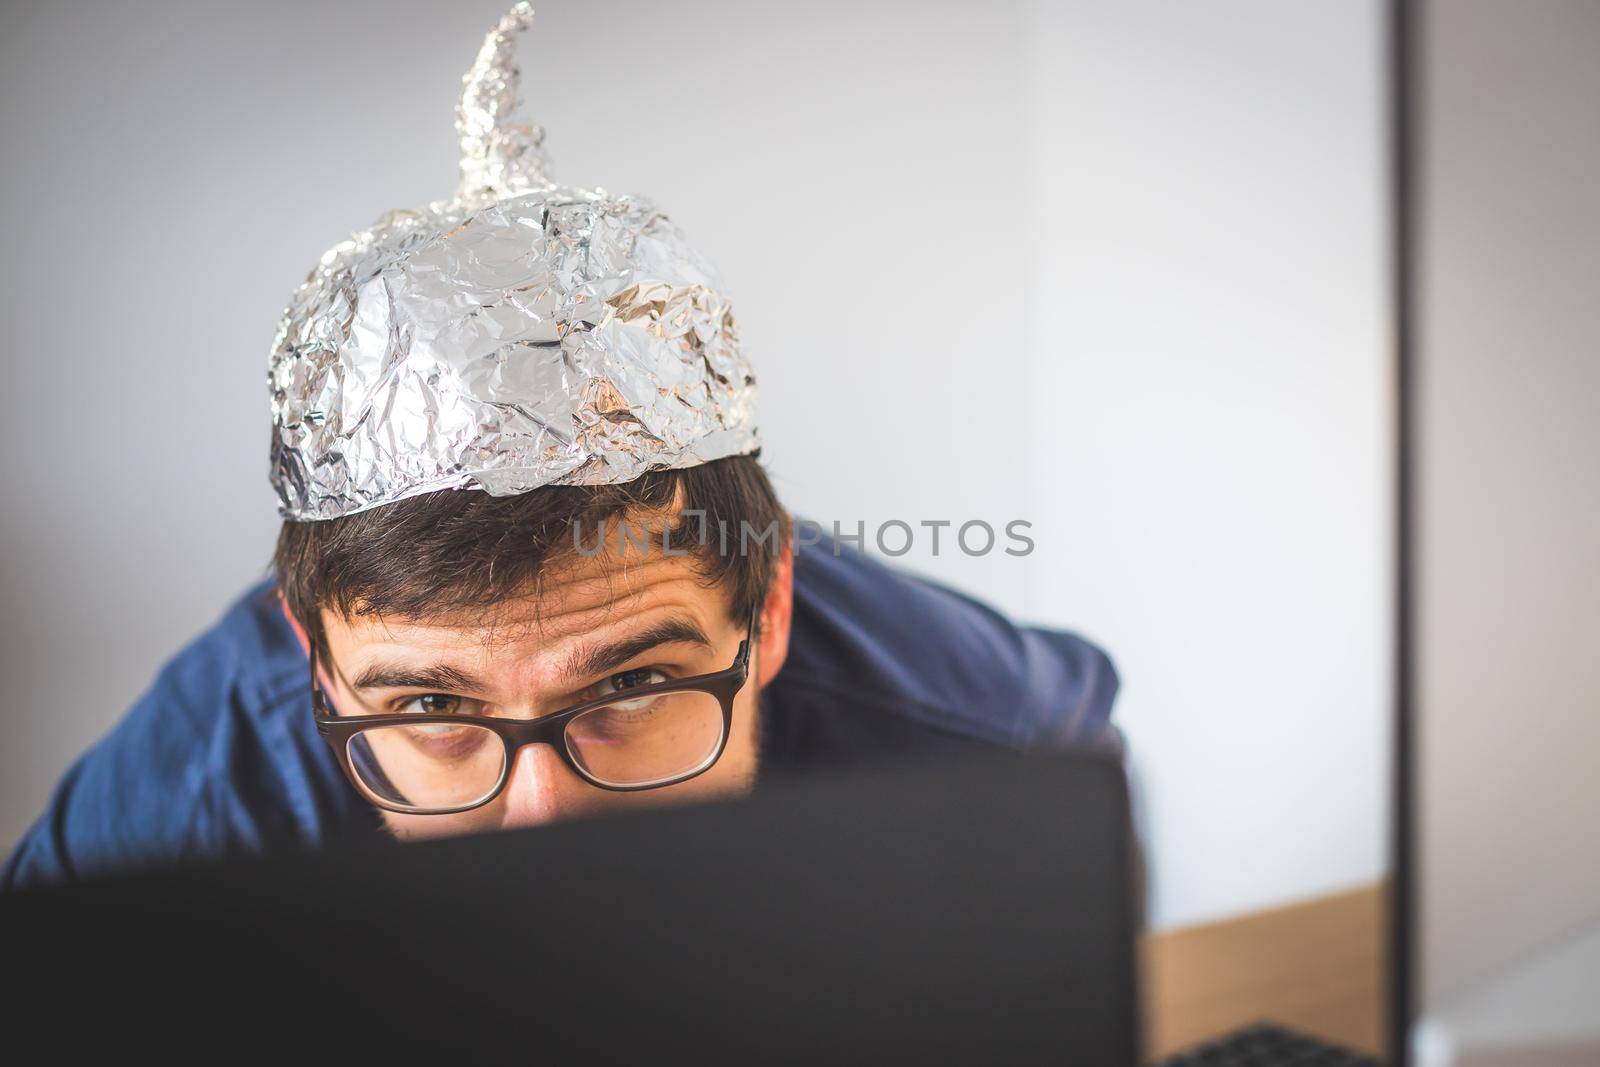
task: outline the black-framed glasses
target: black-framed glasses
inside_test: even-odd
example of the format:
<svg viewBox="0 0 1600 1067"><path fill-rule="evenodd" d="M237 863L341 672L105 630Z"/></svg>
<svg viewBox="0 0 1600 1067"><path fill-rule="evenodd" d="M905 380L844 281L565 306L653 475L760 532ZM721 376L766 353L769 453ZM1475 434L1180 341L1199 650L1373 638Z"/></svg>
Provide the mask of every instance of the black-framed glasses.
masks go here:
<svg viewBox="0 0 1600 1067"><path fill-rule="evenodd" d="M691 779L711 768L726 749L736 697L746 683L757 614L753 612L733 664L722 671L627 689L532 720L428 713L344 716L334 714L317 679L316 648L309 655L315 725L352 783L370 802L385 810L409 814L452 814L476 808L495 799L507 784L517 751L527 744L549 743L576 774L601 789L628 792L664 787Z"/></svg>

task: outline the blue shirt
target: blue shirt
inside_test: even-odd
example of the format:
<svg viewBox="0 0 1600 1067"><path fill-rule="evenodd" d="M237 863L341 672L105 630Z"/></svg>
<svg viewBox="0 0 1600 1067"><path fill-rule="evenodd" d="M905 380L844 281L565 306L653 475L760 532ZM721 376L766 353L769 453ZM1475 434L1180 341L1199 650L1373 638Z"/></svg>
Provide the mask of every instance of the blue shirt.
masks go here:
<svg viewBox="0 0 1600 1067"><path fill-rule="evenodd" d="M269 576L239 597L219 621L175 655L125 717L65 773L44 812L13 851L0 875L5 890L146 868L296 847L313 847L380 833L379 815L347 782L311 719L307 656L277 602L275 578ZM1025 750L1036 746L1117 743L1108 721L1118 680L1105 653L1071 633L1018 626L971 598L892 568L864 554L823 544L801 550L796 559L793 621L787 662L761 696L761 775L766 776L982 746Z"/></svg>

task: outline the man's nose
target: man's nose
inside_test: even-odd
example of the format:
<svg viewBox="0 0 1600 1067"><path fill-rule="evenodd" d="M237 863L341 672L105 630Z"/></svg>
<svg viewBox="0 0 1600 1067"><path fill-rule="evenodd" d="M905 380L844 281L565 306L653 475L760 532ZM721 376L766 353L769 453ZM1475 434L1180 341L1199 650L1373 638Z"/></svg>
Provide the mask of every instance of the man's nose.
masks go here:
<svg viewBox="0 0 1600 1067"><path fill-rule="evenodd" d="M552 746L545 744L529 744L519 750L504 792L505 804L504 828L511 828L543 824L574 814L581 804L584 791L589 788L565 763Z"/></svg>

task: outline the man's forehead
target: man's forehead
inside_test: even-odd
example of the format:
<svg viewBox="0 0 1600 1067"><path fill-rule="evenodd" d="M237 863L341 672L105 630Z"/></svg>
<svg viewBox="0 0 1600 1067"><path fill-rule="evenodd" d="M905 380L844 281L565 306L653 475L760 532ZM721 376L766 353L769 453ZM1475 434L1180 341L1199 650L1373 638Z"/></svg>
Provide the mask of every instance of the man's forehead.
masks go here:
<svg viewBox="0 0 1600 1067"><path fill-rule="evenodd" d="M725 612L726 591L704 580L687 559L653 557L623 566L601 560L582 560L582 565L553 569L532 586L512 591L490 608L443 610L416 618L359 611L348 623L325 609L324 622L334 643L357 647L373 643L400 643L422 648L459 648L476 645L490 652L505 645L525 646L533 643L551 650L592 636L616 633L635 624L677 615L697 624L707 633L713 632L715 619Z"/></svg>

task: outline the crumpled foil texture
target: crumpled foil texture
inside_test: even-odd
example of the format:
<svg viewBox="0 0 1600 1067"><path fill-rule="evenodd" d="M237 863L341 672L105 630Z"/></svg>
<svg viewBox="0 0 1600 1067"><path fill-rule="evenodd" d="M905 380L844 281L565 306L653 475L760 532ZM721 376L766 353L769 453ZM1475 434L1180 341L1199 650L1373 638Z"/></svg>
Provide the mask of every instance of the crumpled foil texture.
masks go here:
<svg viewBox="0 0 1600 1067"><path fill-rule="evenodd" d="M284 312L271 355L272 477L283 517L302 521L335 518L440 489L473 489L506 496L545 486L629 482L651 469L691 466L759 448L754 419L755 386L724 291L713 269L664 215L645 199L553 184L544 175L540 131L517 123L516 35L531 22L532 10L519 3L490 33L465 82L456 122L462 145L462 181L455 199L389 215L326 252Z"/></svg>

